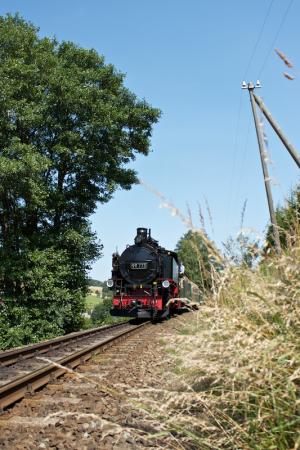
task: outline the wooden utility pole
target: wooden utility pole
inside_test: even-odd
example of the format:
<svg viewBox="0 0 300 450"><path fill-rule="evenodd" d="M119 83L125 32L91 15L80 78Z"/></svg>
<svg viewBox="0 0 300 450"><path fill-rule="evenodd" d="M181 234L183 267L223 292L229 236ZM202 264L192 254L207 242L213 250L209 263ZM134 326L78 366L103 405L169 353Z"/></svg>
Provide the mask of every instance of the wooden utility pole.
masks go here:
<svg viewBox="0 0 300 450"><path fill-rule="evenodd" d="M299 168L300 168L300 157L297 152L294 146L289 142L287 138L284 134L279 126L270 113L262 100L262 99L253 93L253 98L254 96L255 101L266 118L288 151L296 163Z"/></svg>
<svg viewBox="0 0 300 450"><path fill-rule="evenodd" d="M259 80L256 85L251 82L247 84L243 81L243 88L249 91L250 98L256 131L259 149L262 168L263 172L265 187L267 198L269 210L270 218L272 226L275 243L275 247L278 254L282 253L281 252L281 248L278 227L275 214L272 195L270 183L270 179L267 165L266 160L266 152L264 146L264 142L261 128L258 117L256 108L254 94L253 92L256 86L259 89L260 85Z"/></svg>

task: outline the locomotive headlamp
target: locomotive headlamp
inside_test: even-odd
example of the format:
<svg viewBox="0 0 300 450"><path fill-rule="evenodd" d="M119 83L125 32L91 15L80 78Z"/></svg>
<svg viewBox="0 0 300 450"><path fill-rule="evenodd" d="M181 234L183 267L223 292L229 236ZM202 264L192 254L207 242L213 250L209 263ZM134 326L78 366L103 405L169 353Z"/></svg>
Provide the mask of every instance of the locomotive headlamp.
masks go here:
<svg viewBox="0 0 300 450"><path fill-rule="evenodd" d="M108 279L110 280L107 280L106 285L107 283L107 287L111 288L112 286L113 288L114 282L112 279Z"/></svg>
<svg viewBox="0 0 300 450"><path fill-rule="evenodd" d="M162 282L162 286L165 288L167 288L171 285L170 284L169 280L165 280Z"/></svg>

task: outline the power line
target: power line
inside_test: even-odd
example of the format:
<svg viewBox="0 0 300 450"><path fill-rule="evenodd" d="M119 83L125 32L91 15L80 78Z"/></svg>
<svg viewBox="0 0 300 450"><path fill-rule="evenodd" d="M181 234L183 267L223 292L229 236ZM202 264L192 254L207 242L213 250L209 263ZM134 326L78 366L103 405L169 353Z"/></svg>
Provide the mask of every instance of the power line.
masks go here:
<svg viewBox="0 0 300 450"><path fill-rule="evenodd" d="M230 183L229 200L227 216L227 227L228 225L229 216L231 212L232 200L233 193L232 192L234 182L233 181L234 174L236 167L237 152L238 142L238 135L240 122L241 108L241 97L240 95L238 113L237 124L235 132L234 145L234 156L231 174ZM265 27L274 3L274 0L271 0L267 10L261 27L246 67L243 78L245 79L249 70L251 66L258 47L262 38ZM293 0L290 0L277 30L275 36L264 60L258 75L256 79L259 79L264 68L272 51L276 41L279 35L284 24L293 2ZM238 185L240 185L241 177L238 181ZM246 146L247 148L248 143L247 141ZM247 140L248 142L248 135Z"/></svg>
<svg viewBox="0 0 300 450"><path fill-rule="evenodd" d="M238 135L240 124L241 113L242 101L242 92L240 92L240 95L238 109L238 114L235 132L233 149L234 147L234 154L230 180L229 199L228 203L227 224L228 225L229 218L231 211L231 206L232 202L233 192L232 193L234 183L233 179L236 167L237 158L238 142ZM271 0L265 15L262 25L255 43L247 65L244 74L243 79L245 79L254 57L258 46L261 40L265 26L270 14L274 1L275 0Z"/></svg>
<svg viewBox="0 0 300 450"><path fill-rule="evenodd" d="M290 1L284 14L276 33L271 45L268 51L264 61L258 74L257 79L259 79L263 71L271 53L273 49L277 39L279 35L284 24L290 9L292 5L294 0L290 0Z"/></svg>
<svg viewBox="0 0 300 450"><path fill-rule="evenodd" d="M247 66L244 74L243 79L246 79L248 72L254 57L259 43L263 34L264 29L269 16L274 2L274 0L271 0L263 22L262 26L258 35L258 37L255 44Z"/></svg>

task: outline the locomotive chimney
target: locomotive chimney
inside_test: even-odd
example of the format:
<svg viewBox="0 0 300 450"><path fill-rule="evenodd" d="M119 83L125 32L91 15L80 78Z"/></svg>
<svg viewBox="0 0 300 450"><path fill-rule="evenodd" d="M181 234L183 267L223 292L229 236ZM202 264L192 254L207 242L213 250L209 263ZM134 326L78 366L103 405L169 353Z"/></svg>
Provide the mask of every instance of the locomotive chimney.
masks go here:
<svg viewBox="0 0 300 450"><path fill-rule="evenodd" d="M137 228L137 234L134 241L136 245L140 245L141 244L147 240L147 228Z"/></svg>

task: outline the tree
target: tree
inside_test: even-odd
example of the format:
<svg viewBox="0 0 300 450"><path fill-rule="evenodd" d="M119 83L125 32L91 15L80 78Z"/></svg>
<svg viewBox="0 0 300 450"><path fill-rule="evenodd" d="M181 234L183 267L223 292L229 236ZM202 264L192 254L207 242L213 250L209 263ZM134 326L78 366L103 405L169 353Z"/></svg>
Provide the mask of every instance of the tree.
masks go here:
<svg viewBox="0 0 300 450"><path fill-rule="evenodd" d="M90 278L89 277L87 281L88 285L88 286L92 286L103 287L104 285L104 283L98 280Z"/></svg>
<svg viewBox="0 0 300 450"><path fill-rule="evenodd" d="M214 270L218 270L220 268L220 264L216 262L215 258L211 255L206 243L203 239L200 234L195 231L189 230L177 243L175 250L178 254L180 259L184 265L186 274L191 281L198 285L201 290L204 291L212 287L212 274Z"/></svg>
<svg viewBox="0 0 300 450"><path fill-rule="evenodd" d="M225 257L228 262L236 266L242 266L252 268L260 253L259 242L257 238L253 237L250 233L246 234L243 230L238 233L236 239L231 236L223 243Z"/></svg>
<svg viewBox="0 0 300 450"><path fill-rule="evenodd" d="M276 208L276 216L279 233L280 242L283 249L285 249L293 245L294 242L297 235L299 236L300 232L300 183L291 193L284 206ZM274 227L269 226L267 232L266 238L267 244L267 248L275 249L275 242L272 228Z"/></svg>
<svg viewBox="0 0 300 450"><path fill-rule="evenodd" d="M47 320L53 320L54 310L47 314L45 304L71 307L73 316L62 311L56 321L60 329L67 331L78 328L80 314L83 309L83 296L86 291L86 275L91 262L100 255L102 246L90 229L89 218L99 203L108 202L117 188L129 189L137 180L136 173L126 166L139 154L148 155L152 127L159 117L159 110L150 107L144 100L140 100L123 85L124 77L111 65L104 63L104 58L95 51L81 48L70 42L59 43L55 39L39 38L37 28L18 16L0 17L0 254L1 260L0 281L4 299L27 308L39 307ZM39 272L40 282L39 295L31 274ZM57 289L62 290L56 301L52 293ZM58 267L62 267L62 275L58 273Z"/></svg>

